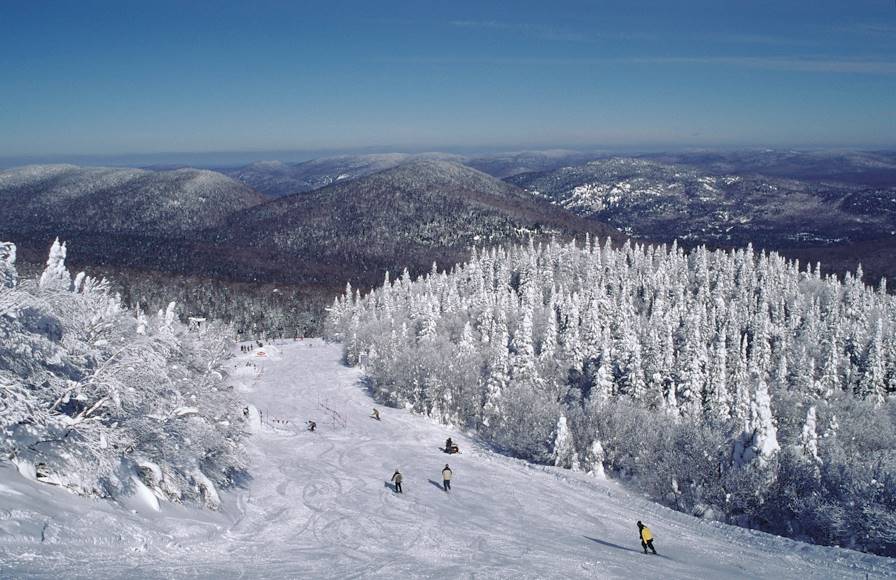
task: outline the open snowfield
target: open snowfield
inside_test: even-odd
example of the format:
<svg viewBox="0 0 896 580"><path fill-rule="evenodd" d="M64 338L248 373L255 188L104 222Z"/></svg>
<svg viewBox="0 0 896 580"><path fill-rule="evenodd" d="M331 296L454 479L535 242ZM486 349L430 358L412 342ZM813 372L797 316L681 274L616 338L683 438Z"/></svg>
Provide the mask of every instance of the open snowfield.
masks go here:
<svg viewBox="0 0 896 580"><path fill-rule="evenodd" d="M237 354L231 383L262 413L262 423L248 443L252 477L241 488L224 495L220 514L166 504L159 513L137 499L122 504L84 499L54 487L25 480L7 463L0 464L0 578L169 578L192 577L227 578L634 578L896 578L896 561L836 548L823 548L693 518L656 505L614 484L558 469L534 466L491 453L466 436L402 410L381 408L382 422L369 418L373 402L360 384L360 371L340 365L340 346L313 340L280 343L265 356ZM641 554L635 522L640 519L653 529L659 556ZM447 460L455 472L450 495L441 490L440 470ZM404 495L395 495L387 482L396 467L404 474ZM439 450L448 435L460 444L462 455L447 456ZM317 433L304 431L307 418L318 422Z"/></svg>

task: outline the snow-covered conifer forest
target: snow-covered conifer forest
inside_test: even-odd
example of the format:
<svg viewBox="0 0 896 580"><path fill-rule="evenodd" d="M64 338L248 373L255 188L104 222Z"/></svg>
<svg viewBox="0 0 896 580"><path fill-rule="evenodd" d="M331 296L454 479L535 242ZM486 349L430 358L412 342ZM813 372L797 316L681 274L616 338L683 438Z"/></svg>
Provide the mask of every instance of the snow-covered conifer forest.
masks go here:
<svg viewBox="0 0 896 580"><path fill-rule="evenodd" d="M470 430L499 450L526 459L623 479L665 504L685 512L810 541L896 556L896 298L886 293L885 282L877 290L862 284L860 271L841 280L778 256L745 249L729 252L698 249L687 253L677 247L599 244L586 239L585 244L553 243L477 251L462 265L413 280L406 274L364 295L350 288L332 304L327 335L344 342L346 362L365 366L371 388L379 400L415 410L442 423Z"/></svg>
<svg viewBox="0 0 896 580"><path fill-rule="evenodd" d="M40 280L19 279L15 266L15 245L0 243L0 455L14 463L25 477L65 487L80 494L103 497L137 493L147 498L160 497L171 501L195 503L214 508L219 504L218 490L230 486L245 466L241 444L244 419L241 408L224 380L220 366L229 349L228 329L213 323L192 331L178 320L175 303L156 315L124 309L118 296L112 294L106 281L79 274L73 278L65 266L66 246L56 240Z"/></svg>

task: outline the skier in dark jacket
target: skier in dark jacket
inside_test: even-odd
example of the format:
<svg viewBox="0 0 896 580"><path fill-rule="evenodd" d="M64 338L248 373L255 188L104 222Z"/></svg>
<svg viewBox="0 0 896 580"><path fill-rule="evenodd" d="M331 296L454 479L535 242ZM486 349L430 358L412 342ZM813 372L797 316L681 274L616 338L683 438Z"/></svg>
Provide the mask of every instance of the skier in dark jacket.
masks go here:
<svg viewBox="0 0 896 580"><path fill-rule="evenodd" d="M648 546L654 555L657 553L653 545L653 537L649 528L644 525L640 520L637 524L639 531L639 535L644 553L648 554Z"/></svg>
<svg viewBox="0 0 896 580"><path fill-rule="evenodd" d="M443 485L444 491L448 492L451 488L450 486L451 478L453 473L448 464L446 464L442 471L443 481Z"/></svg>
<svg viewBox="0 0 896 580"><path fill-rule="evenodd" d="M307 422L308 426L308 430L312 432L314 432L316 428L316 422L312 421L314 420L310 420Z"/></svg>
<svg viewBox="0 0 896 580"><path fill-rule="evenodd" d="M403 477L397 468L391 479L395 486L395 493L403 493L401 484Z"/></svg>

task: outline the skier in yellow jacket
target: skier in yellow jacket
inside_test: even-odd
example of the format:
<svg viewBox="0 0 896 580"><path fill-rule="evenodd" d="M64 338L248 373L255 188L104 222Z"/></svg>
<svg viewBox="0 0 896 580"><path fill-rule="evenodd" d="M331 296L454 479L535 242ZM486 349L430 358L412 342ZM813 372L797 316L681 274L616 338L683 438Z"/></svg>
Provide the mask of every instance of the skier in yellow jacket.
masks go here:
<svg viewBox="0 0 896 580"><path fill-rule="evenodd" d="M637 525L639 529L639 534L644 552L646 555L648 552L648 546L653 554L658 554L657 553L653 545L653 537L651 532L649 528L644 525L641 521L637 521Z"/></svg>

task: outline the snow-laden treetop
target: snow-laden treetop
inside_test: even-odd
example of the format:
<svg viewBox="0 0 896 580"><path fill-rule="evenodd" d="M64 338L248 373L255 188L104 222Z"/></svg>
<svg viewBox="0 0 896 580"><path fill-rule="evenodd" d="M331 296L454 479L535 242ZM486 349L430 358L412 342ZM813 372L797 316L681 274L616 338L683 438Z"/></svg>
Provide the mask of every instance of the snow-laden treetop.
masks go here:
<svg viewBox="0 0 896 580"><path fill-rule="evenodd" d="M876 290L863 284L860 271L841 280L820 276L820 267L806 269L773 253L697 249L689 253L675 246L597 245L589 240L582 245L554 243L475 251L467 263L413 280L406 274L364 295L350 289L331 306L329 333L344 341L348 363L363 360L375 392L386 401L408 406L448 424L474 429L499 448L529 459L636 477L657 497L681 509L718 512L740 523L812 535L827 543L847 529L867 529L891 507L877 491L880 481L896 481L892 393L896 392L896 298L887 293L885 282ZM811 524L809 532L773 510L803 518L815 508L771 501L765 494L805 495L775 486L796 485L802 476L813 480L800 489L817 489L818 518L831 505L864 504L863 518L845 523ZM863 482L847 500L842 496L844 472Z"/></svg>

